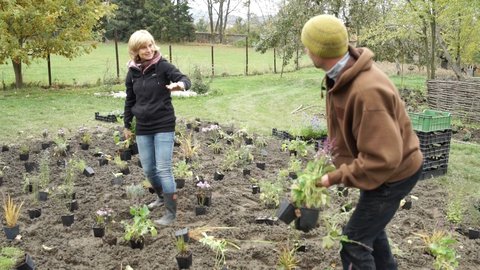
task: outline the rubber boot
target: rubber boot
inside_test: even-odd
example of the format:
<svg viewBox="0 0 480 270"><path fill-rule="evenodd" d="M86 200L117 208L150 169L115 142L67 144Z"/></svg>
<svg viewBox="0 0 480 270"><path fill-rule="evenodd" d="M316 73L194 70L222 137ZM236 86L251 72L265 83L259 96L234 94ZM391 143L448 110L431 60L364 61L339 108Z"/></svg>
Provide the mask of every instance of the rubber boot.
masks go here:
<svg viewBox="0 0 480 270"><path fill-rule="evenodd" d="M163 191L161 187L153 187L154 190L158 197L155 201L151 203L147 206L149 210L151 210L157 207L163 206L164 204L164 202Z"/></svg>
<svg viewBox="0 0 480 270"><path fill-rule="evenodd" d="M156 224L161 225L168 225L172 224L175 220L176 219L177 201L176 194L174 193L164 193L164 199L166 212L164 216L163 217L159 219L154 221Z"/></svg>

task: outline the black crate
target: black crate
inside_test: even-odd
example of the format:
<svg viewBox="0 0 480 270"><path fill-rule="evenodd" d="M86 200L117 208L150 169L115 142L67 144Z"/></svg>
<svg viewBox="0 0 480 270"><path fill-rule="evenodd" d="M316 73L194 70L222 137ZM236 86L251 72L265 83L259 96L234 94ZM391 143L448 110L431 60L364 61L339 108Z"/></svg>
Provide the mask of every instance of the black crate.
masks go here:
<svg viewBox="0 0 480 270"><path fill-rule="evenodd" d="M435 169L425 170L422 173L420 180L431 179L429 178L441 176L446 174L448 170L448 166L446 164L445 166L439 167Z"/></svg>
<svg viewBox="0 0 480 270"><path fill-rule="evenodd" d="M449 130L440 131L428 132L416 131L416 133L419 139L421 145L425 146L433 144L450 142L452 134L452 129L447 129Z"/></svg>
<svg viewBox="0 0 480 270"><path fill-rule="evenodd" d="M427 145L420 145L420 149L424 156L424 158L439 158L448 157L450 149L450 142L445 142L447 143L441 143L443 144L438 143Z"/></svg>
<svg viewBox="0 0 480 270"><path fill-rule="evenodd" d="M103 121L107 122L111 122L113 123L117 122L117 118L116 115L108 114L110 115L104 116L100 115L99 112L95 112L95 120Z"/></svg>
<svg viewBox="0 0 480 270"><path fill-rule="evenodd" d="M433 158L424 158L423 169L424 171L428 170L432 170L445 167L448 166L448 157L445 157L441 158L437 158L439 159Z"/></svg>

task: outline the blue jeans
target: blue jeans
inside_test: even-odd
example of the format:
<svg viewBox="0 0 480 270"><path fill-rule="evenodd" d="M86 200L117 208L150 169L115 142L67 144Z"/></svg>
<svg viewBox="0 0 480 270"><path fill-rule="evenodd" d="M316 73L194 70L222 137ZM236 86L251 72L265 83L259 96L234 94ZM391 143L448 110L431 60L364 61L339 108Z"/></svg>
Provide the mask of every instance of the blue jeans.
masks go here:
<svg viewBox="0 0 480 270"><path fill-rule="evenodd" d="M176 185L173 174L172 167L173 149L175 132L166 132L164 133L157 133L150 135L138 135L136 139L138 146L139 154L144 172L150 182L154 188L162 188L164 193L172 193L176 192Z"/></svg>
<svg viewBox="0 0 480 270"><path fill-rule="evenodd" d="M343 230L343 234L347 235L348 239L361 243L366 246L360 245L356 243L342 242L342 247L340 254L344 270L376 270L396 270L397 266L396 262L391 252L385 228L391 220L399 207L401 201L413 188L420 177L422 171L421 167L417 173L410 177L393 183L386 183L373 190L365 191L360 191L360 197L357 205L350 219Z"/></svg>

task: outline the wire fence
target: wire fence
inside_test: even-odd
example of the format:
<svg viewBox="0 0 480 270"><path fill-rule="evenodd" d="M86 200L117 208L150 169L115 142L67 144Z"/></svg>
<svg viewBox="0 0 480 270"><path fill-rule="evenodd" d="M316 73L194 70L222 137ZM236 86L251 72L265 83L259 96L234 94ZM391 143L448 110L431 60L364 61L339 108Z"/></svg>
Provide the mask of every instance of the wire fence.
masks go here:
<svg viewBox="0 0 480 270"><path fill-rule="evenodd" d="M226 45L196 44L159 44L162 55L181 70L182 72L191 76L197 68L204 77L210 77L248 75L257 75L267 73L274 73L287 72L311 65L309 58L299 51L289 64L282 69L282 63L283 59L281 53L273 49L263 54L250 47L238 47ZM123 81L127 71L126 63L129 59L126 43L107 42L99 44L91 53L77 57L71 60L61 56L51 55L49 64L46 59L32 60L30 65L22 65L24 83L39 86L60 85L95 85ZM11 62L0 66L0 79L4 88L15 84L15 76Z"/></svg>

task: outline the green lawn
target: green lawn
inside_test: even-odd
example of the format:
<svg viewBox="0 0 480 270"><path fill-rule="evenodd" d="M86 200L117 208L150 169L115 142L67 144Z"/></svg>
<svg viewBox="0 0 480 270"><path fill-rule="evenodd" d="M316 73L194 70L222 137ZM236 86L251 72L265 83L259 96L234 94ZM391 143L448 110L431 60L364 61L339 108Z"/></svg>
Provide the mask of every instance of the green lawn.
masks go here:
<svg viewBox="0 0 480 270"><path fill-rule="evenodd" d="M114 43L101 43L89 54L80 56L71 60L55 55L51 55L52 84L69 85L76 85L93 84L116 78L117 69ZM192 74L196 66L201 69L203 76L211 76L212 70L211 45L207 44L201 45L159 44L161 53L169 60L171 50L172 61L181 71L187 74ZM245 48L221 45L214 45L214 70L215 76L234 75L244 75L246 70L246 52ZM248 74L273 73L274 65L273 49L263 54L256 52L253 48L249 48L248 55ZM23 69L24 82L37 85L48 85L48 76L47 61L36 59L28 66L24 64ZM129 59L126 43L120 43L118 47L120 79L124 78L127 70L126 65ZM8 64L0 65L0 79L5 85L9 86L16 81L10 60ZM300 60L300 66L310 65L310 61L307 56L303 55ZM281 72L281 58L277 55L276 63L277 72ZM292 71L295 67L292 61L285 69Z"/></svg>

